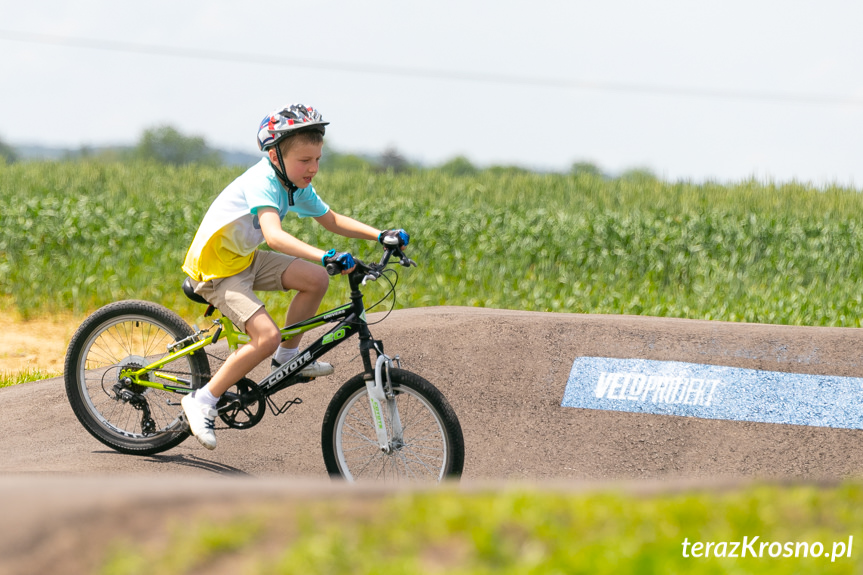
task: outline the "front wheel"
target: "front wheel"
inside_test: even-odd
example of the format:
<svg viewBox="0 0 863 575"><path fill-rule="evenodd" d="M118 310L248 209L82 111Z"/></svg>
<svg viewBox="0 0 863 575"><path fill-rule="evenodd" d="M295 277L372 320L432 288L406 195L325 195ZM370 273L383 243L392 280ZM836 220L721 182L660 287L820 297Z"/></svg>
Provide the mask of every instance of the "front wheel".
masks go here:
<svg viewBox="0 0 863 575"><path fill-rule="evenodd" d="M325 412L322 433L322 446L325 463L330 475L352 481L372 480L385 481L427 481L438 482L447 478L457 478L462 474L464 459L464 440L459 422L453 410L440 391L420 376L400 369L389 370L394 397L386 401L384 417L390 443L384 451L378 442L366 385L362 374L355 376L341 387L334 396ZM401 433L394 434L394 421L400 422Z"/></svg>

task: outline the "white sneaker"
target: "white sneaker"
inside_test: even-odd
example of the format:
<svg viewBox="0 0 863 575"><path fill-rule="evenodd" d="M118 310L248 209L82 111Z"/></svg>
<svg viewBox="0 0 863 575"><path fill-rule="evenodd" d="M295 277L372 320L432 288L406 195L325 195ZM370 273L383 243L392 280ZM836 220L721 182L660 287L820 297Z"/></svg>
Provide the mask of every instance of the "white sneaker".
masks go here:
<svg viewBox="0 0 863 575"><path fill-rule="evenodd" d="M193 393L187 395L182 398L181 403L192 433L205 448L212 450L216 448L216 439L214 431L215 427L215 418L218 412L213 408L196 400Z"/></svg>
<svg viewBox="0 0 863 575"><path fill-rule="evenodd" d="M334 368L330 363L314 361L299 372L298 376L313 378L329 375L334 373ZM275 359L271 359L271 373L280 368L283 364L278 363Z"/></svg>
<svg viewBox="0 0 863 575"><path fill-rule="evenodd" d="M329 375L335 372L331 364L324 362L315 361L300 372L301 376L314 378L317 377Z"/></svg>

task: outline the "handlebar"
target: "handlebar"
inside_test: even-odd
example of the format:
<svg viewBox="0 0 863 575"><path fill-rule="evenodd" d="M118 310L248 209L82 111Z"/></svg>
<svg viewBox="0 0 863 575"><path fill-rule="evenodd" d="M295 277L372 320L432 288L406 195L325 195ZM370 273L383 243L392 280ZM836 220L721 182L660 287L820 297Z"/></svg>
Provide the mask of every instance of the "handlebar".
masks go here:
<svg viewBox="0 0 863 575"><path fill-rule="evenodd" d="M384 245L384 253L380 261L376 263L365 263L360 260L355 259L356 266L349 276L362 276L360 284L365 285L367 281L375 281L380 277L393 255L398 259L398 263L404 267L417 266L416 262L412 260L405 255L400 247ZM331 276L339 275L342 271L342 267L338 263L332 262L325 265L327 273Z"/></svg>

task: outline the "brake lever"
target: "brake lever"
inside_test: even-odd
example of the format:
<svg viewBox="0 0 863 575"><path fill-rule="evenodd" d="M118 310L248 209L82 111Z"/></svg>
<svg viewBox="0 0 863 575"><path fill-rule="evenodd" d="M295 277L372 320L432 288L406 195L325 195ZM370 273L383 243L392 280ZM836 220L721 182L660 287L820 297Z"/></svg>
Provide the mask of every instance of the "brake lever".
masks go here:
<svg viewBox="0 0 863 575"><path fill-rule="evenodd" d="M361 285L365 286L369 280L376 281L383 273L385 267L391 256L396 256L399 260L400 265L407 267L413 266L417 267L417 263L405 256L403 252L399 247L387 245L384 257L380 263L371 265L369 270L361 281Z"/></svg>
<svg viewBox="0 0 863 575"><path fill-rule="evenodd" d="M400 247L396 246L390 246L390 249L393 255L395 255L399 260L400 265L404 267L417 266L416 262L415 262L406 256Z"/></svg>
<svg viewBox="0 0 863 575"><path fill-rule="evenodd" d="M369 273L367 274L366 274L361 283L361 285L365 286L366 285L368 280L375 281L377 280L380 275L380 274Z"/></svg>

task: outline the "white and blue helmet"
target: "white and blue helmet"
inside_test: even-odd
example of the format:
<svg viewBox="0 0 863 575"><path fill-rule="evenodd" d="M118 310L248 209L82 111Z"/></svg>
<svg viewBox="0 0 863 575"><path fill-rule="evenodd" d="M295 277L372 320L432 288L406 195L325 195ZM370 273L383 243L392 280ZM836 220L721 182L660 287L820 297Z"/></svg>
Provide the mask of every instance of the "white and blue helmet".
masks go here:
<svg viewBox="0 0 863 575"><path fill-rule="evenodd" d="M323 121L321 114L312 107L297 103L279 109L264 117L259 126L257 138L259 148L264 151L272 147L284 138L299 131L309 129L316 129L323 134L329 122Z"/></svg>

